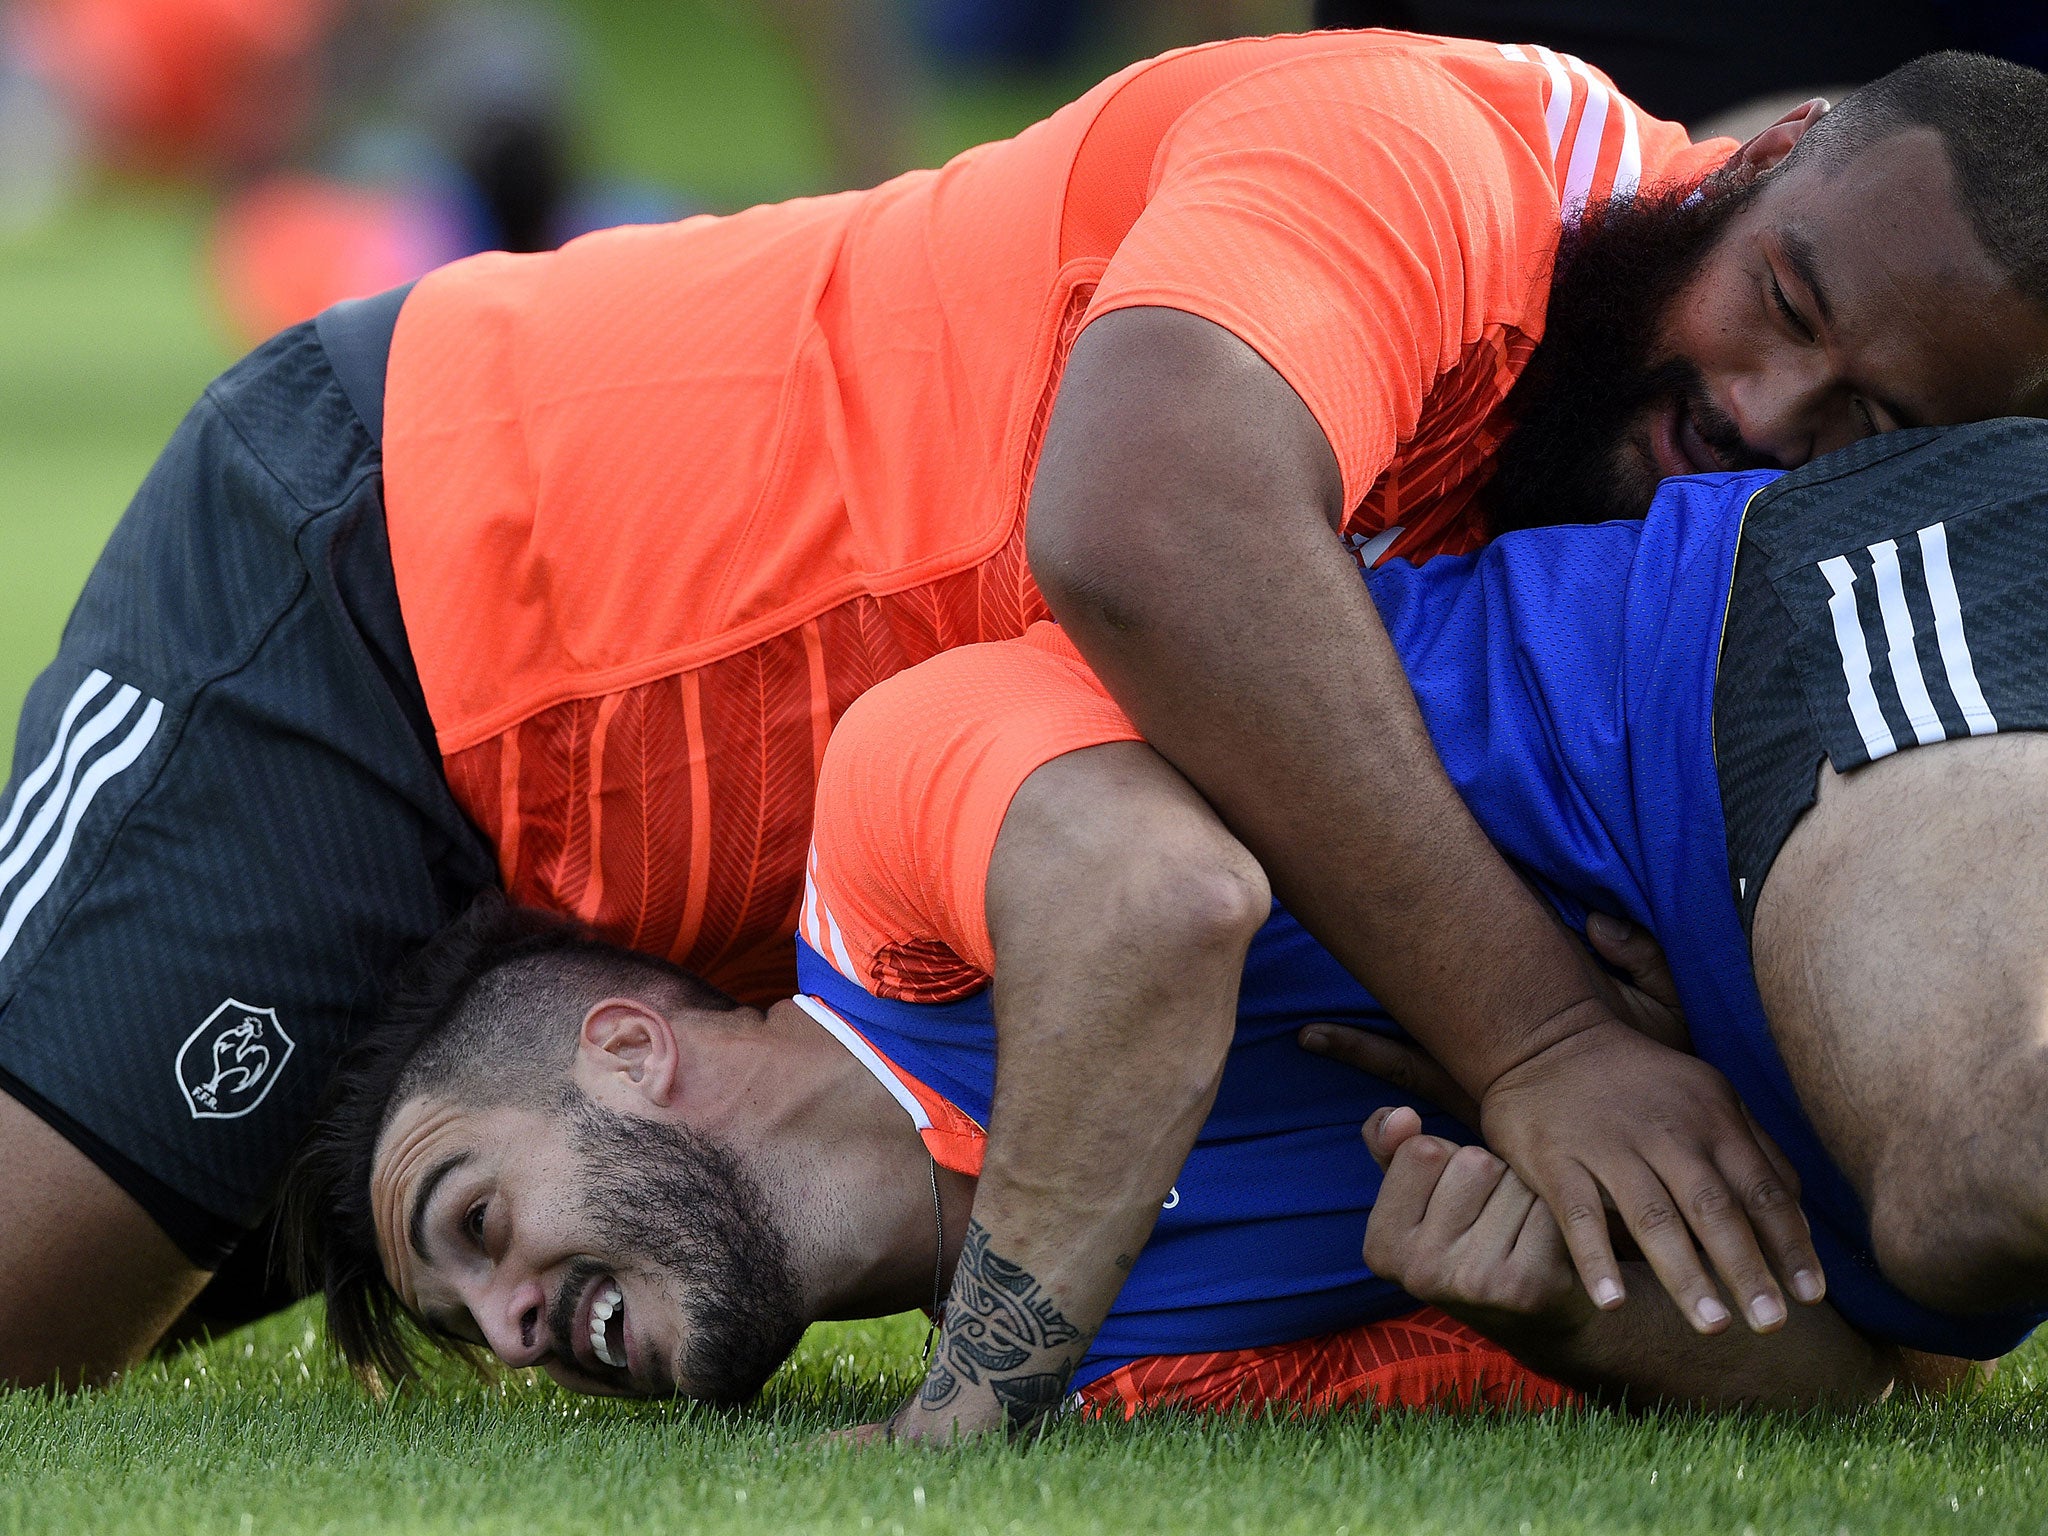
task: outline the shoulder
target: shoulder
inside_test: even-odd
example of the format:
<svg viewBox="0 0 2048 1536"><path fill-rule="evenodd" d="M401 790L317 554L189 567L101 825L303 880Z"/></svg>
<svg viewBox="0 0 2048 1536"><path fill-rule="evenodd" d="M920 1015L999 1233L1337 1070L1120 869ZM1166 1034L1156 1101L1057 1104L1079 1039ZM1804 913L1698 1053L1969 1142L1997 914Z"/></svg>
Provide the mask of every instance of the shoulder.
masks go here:
<svg viewBox="0 0 2048 1536"><path fill-rule="evenodd" d="M931 1001L959 995L985 983L994 962L985 909L988 866L1005 817L1019 788L1040 766L1071 751L1112 741L1137 739L1139 734L1056 627L1043 623L1018 640L959 647L888 679L858 699L833 731L820 772L803 936L852 980L888 995Z"/></svg>

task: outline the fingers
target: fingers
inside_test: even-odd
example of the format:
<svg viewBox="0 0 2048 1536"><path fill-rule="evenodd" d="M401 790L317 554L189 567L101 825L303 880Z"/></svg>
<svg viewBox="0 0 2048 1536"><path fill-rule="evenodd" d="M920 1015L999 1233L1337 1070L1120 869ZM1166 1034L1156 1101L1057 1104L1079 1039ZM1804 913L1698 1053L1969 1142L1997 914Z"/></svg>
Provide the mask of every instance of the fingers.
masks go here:
<svg viewBox="0 0 2048 1536"><path fill-rule="evenodd" d="M1639 1163L1625 1169L1609 1187L1619 1215L1661 1283L1688 1322L1701 1334L1716 1334L1726 1329L1732 1318L1712 1278L1707 1273L1679 1205L1656 1172ZM1718 1200L1706 1194L1704 1185L1681 1185L1693 1189L1693 1227L1703 1238L1708 1227L1722 1234L1722 1246L1745 1283L1735 1294L1754 1294L1757 1276L1764 1274L1760 1253L1745 1263L1735 1257L1735 1245L1726 1241L1724 1221L1734 1203L1723 1187ZM1765 1327L1783 1323L1783 1303L1778 1301L1778 1317Z"/></svg>
<svg viewBox="0 0 2048 1536"><path fill-rule="evenodd" d="M1770 1333L1782 1327L1788 1317L1778 1274L1801 1300L1819 1300L1824 1291L1820 1265L1796 1197L1761 1150L1746 1138L1735 1137L1715 1145L1716 1163L1689 1156L1629 1176L1629 1191L1613 1190L1619 1212L1668 1291L1700 1332L1716 1332L1727 1323L1727 1308L1701 1265L1700 1251L1754 1333Z"/></svg>
<svg viewBox="0 0 2048 1536"><path fill-rule="evenodd" d="M1321 1023L1305 1026L1296 1037L1303 1049L1378 1077L1407 1095L1432 1103L1470 1125L1477 1125L1477 1103L1436 1060L1418 1046L1352 1026Z"/></svg>
<svg viewBox="0 0 2048 1536"><path fill-rule="evenodd" d="M1490 1251L1508 1254L1517 1248L1531 1212L1541 1207L1536 1195L1502 1162L1498 1167L1499 1173L1483 1209L1472 1225L1472 1235ZM1561 1239L1556 1246L1561 1257L1563 1249Z"/></svg>
<svg viewBox="0 0 2048 1536"><path fill-rule="evenodd" d="M1721 1164L1730 1183L1740 1194L1741 1204L1770 1269L1800 1302L1811 1305L1822 1300L1826 1292L1825 1278L1799 1198L1798 1177L1774 1142L1750 1119L1754 1145L1738 1140L1720 1151Z"/></svg>
<svg viewBox="0 0 2048 1536"><path fill-rule="evenodd" d="M1388 1232L1405 1233L1422 1225L1438 1183L1457 1148L1441 1139L1419 1134L1419 1119L1415 1130L1403 1136L1382 1162L1386 1174L1374 1203L1371 1220ZM1412 1110L1395 1109L1387 1117L1415 1114Z"/></svg>
<svg viewBox="0 0 2048 1536"><path fill-rule="evenodd" d="M1421 1116L1409 1106L1392 1106L1375 1112L1364 1124L1363 1134L1368 1150L1384 1173L1388 1171L1396 1153L1402 1145L1422 1132Z"/></svg>
<svg viewBox="0 0 2048 1536"><path fill-rule="evenodd" d="M817 1438L820 1445L860 1448L889 1443L891 1436L891 1427L889 1421L877 1421L826 1432Z"/></svg>
<svg viewBox="0 0 2048 1536"><path fill-rule="evenodd" d="M1570 1163L1545 1194L1583 1286L1596 1307L1607 1311L1621 1305L1626 1295L1609 1236L1606 1211L1597 1185L1582 1166Z"/></svg>
<svg viewBox="0 0 2048 1536"><path fill-rule="evenodd" d="M1508 1169L1504 1163L1480 1147L1460 1147L1453 1152L1435 1184L1422 1225L1423 1239L1444 1250L1480 1227L1482 1217ZM1499 1248L1504 1253L1509 1245L1504 1239Z"/></svg>
<svg viewBox="0 0 2048 1536"><path fill-rule="evenodd" d="M1588 915L1586 930L1588 939L1597 954L1626 973L1636 987L1656 1001L1674 1009L1680 1005L1677 987L1662 950L1648 930L1607 914L1595 912Z"/></svg>

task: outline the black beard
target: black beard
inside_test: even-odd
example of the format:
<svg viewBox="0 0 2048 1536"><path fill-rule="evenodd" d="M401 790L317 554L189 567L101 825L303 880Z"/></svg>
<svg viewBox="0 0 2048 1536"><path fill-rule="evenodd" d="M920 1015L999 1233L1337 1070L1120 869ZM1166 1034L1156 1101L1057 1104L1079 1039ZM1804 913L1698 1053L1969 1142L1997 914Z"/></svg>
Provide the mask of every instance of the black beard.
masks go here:
<svg viewBox="0 0 2048 1536"><path fill-rule="evenodd" d="M1512 423L1482 501L1492 535L1535 526L1642 517L1654 493L1657 472L1643 469L1629 450L1630 438L1654 406L1682 400L1702 437L1733 467L1756 464L1733 424L1713 405L1696 367L1683 359L1652 361L1656 337L1674 299L1760 183L1707 190L1694 201L1684 193L1651 194L1589 210L1560 243L1543 337L1503 405Z"/></svg>
<svg viewBox="0 0 2048 1536"><path fill-rule="evenodd" d="M693 1398L725 1406L749 1402L799 1343L805 1328L801 1292L786 1241L768 1213L764 1195L726 1147L681 1127L607 1111L585 1100L571 1106L572 1147L579 1160L585 1219L620 1257L630 1257L686 1286L689 1341L676 1384ZM570 1324L566 1317L555 1326L555 1337L567 1338ZM564 1302L572 1306L579 1287L563 1286Z"/></svg>

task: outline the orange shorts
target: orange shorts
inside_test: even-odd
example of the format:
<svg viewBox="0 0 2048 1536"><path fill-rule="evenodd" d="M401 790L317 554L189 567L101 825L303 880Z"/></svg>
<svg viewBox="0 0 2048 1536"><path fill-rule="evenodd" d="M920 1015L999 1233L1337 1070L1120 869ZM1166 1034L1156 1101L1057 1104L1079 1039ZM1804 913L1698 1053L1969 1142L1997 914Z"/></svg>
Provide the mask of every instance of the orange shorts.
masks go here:
<svg viewBox="0 0 2048 1536"><path fill-rule="evenodd" d="M1464 1411L1481 1408L1540 1411L1578 1402L1579 1393L1526 1367L1499 1346L1434 1307L1295 1343L1209 1354L1145 1357L1095 1380L1077 1394L1081 1413L1129 1418L1155 1410L1320 1412L1353 1406Z"/></svg>

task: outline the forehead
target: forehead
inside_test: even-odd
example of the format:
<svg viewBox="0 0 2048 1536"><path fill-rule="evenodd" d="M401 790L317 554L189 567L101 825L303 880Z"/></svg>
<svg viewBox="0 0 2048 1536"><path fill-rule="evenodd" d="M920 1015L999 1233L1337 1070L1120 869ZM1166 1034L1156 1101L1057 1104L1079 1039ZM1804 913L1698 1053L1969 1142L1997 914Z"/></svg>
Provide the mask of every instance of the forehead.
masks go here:
<svg viewBox="0 0 2048 1536"><path fill-rule="evenodd" d="M538 1145L544 1134L530 1113L506 1108L478 1110L423 1096L397 1106L380 1137L371 1170L371 1208L380 1251L387 1271L402 1294L408 1294L421 1263L411 1244L410 1225L433 1190L450 1177L504 1179L508 1165Z"/></svg>
<svg viewBox="0 0 2048 1536"><path fill-rule="evenodd" d="M380 1136L372 1163L370 1183L372 1217L387 1272L398 1282L410 1259L406 1228L420 1183L431 1168L449 1157L474 1157L477 1148L469 1114L457 1106L436 1100L414 1099L397 1106Z"/></svg>
<svg viewBox="0 0 2048 1536"><path fill-rule="evenodd" d="M2040 370L2042 348L2048 348L2048 326L1986 249L1961 206L1946 152L1934 130L1915 127L1879 140L1835 163L1821 156L1795 162L1759 196L1751 214L1766 245L1783 256L1803 257L1825 292L1833 340L1863 372L1885 382L1910 384L1922 397L1930 420L1963 420L2020 410Z"/></svg>

